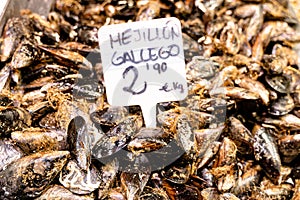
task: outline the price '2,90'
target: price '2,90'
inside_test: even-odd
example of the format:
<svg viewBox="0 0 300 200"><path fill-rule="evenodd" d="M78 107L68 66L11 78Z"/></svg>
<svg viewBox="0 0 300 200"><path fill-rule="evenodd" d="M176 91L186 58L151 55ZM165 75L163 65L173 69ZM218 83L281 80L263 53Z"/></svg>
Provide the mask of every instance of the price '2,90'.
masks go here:
<svg viewBox="0 0 300 200"><path fill-rule="evenodd" d="M136 95L141 94L145 92L147 88L147 83L148 82L144 81L144 88L137 92L133 90L133 88L137 80L139 75L138 70L137 68L133 66L128 66L124 71L122 75L123 75L123 79L125 79L129 71L132 71L134 76L132 81L130 85L128 86L123 87L123 91L128 92L134 95ZM164 62L160 63L162 64L158 63L153 64L152 69L148 63L146 65L146 69L149 70L154 70L158 72L158 74L160 74L164 72L166 72L167 68L167 64Z"/></svg>
<svg viewBox="0 0 300 200"><path fill-rule="evenodd" d="M144 88L141 90L137 92L136 93L133 89L133 87L135 83L138 78L138 72L137 68L133 66L130 66L126 68L123 73L123 78L124 80L129 71L133 71L134 76L132 81L130 85L127 87L123 87L123 91L125 91L134 94L132 95L136 95L141 94L145 92L147 87L147 83L148 82L144 81Z"/></svg>

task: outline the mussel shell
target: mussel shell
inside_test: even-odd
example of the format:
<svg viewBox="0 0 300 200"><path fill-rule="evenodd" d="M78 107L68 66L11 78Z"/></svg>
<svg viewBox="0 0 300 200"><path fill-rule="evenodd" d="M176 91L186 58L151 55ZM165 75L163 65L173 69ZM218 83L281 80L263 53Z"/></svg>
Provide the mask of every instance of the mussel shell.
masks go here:
<svg viewBox="0 0 300 200"><path fill-rule="evenodd" d="M8 89L11 77L11 67L8 65L4 66L0 71L0 92L2 93L3 90L7 88ZM2 101L0 101L1 102L1 106L6 106L5 101L2 104Z"/></svg>
<svg viewBox="0 0 300 200"><path fill-rule="evenodd" d="M11 133L11 137L16 143L24 152L28 154L41 151L58 150L67 150L68 146L65 132L58 130L48 130L37 128L36 129L32 128L31 129L27 129L22 131L16 131Z"/></svg>
<svg viewBox="0 0 300 200"><path fill-rule="evenodd" d="M121 189L122 188L113 188L109 190L103 197L99 198L101 200L126 200L126 199Z"/></svg>
<svg viewBox="0 0 300 200"><path fill-rule="evenodd" d="M134 152L140 152L138 153L145 152L149 152L157 150L167 145L167 143L163 141L157 139L147 138L136 138L128 143L127 148L129 151Z"/></svg>
<svg viewBox="0 0 300 200"><path fill-rule="evenodd" d="M169 198L167 194L163 189L157 188L152 188L148 186L146 186L143 191L139 198L141 199L139 200L155 200L153 199L162 200L169 200Z"/></svg>
<svg viewBox="0 0 300 200"><path fill-rule="evenodd" d="M286 58L278 56L272 55L264 55L263 58L264 66L266 70L267 70L269 74L273 74L273 75L277 74L281 74L282 73L284 68L287 66L288 62L288 60Z"/></svg>
<svg viewBox="0 0 300 200"><path fill-rule="evenodd" d="M67 132L67 142L69 145L69 151L71 152L71 156L76 160L79 167L84 170L88 170L91 160L90 149L91 151L90 142L90 137L89 139L87 124L84 118L80 116L76 116L69 122Z"/></svg>
<svg viewBox="0 0 300 200"><path fill-rule="evenodd" d="M222 87L214 89L210 91L210 95L215 97L216 96L227 95L225 96L229 97L233 99L242 100L255 100L259 99L259 94L251 91L244 88L238 87L233 87L229 86L231 87Z"/></svg>
<svg viewBox="0 0 300 200"><path fill-rule="evenodd" d="M162 128L141 128L139 132L136 134L134 139L128 143L127 148L129 150L132 152L149 152L160 149L161 148L167 145L166 141L168 140L168 134L166 134Z"/></svg>
<svg viewBox="0 0 300 200"><path fill-rule="evenodd" d="M24 128L27 128L31 123L31 117L29 113L25 109L14 107L8 107L1 110L0 111L0 135L4 135L8 136L11 132L21 130Z"/></svg>
<svg viewBox="0 0 300 200"><path fill-rule="evenodd" d="M201 193L200 192L198 188L194 186L183 184L178 185L172 184L164 184L165 189L170 199L179 200L187 199L192 200L197 200L202 199Z"/></svg>
<svg viewBox="0 0 300 200"><path fill-rule="evenodd" d="M257 160L260 164L268 176L274 183L278 183L280 176L281 161L274 138L268 134L265 128L258 125L256 125L253 130L254 136L253 149L254 147L254 154L255 160Z"/></svg>
<svg viewBox="0 0 300 200"><path fill-rule="evenodd" d="M78 35L79 41L85 44L87 44L94 47L98 45L98 29L94 27L80 27L78 31Z"/></svg>
<svg viewBox="0 0 300 200"><path fill-rule="evenodd" d="M218 67L217 63L214 62L206 58L198 56L194 56L192 59L192 61L187 64L187 78L188 80L192 80L195 82L199 80L204 78L207 79L214 77L217 69Z"/></svg>
<svg viewBox="0 0 300 200"><path fill-rule="evenodd" d="M0 199L12 199L23 198L36 197L41 194L54 179L58 174L66 163L69 156L69 151L53 151L49 152L37 153L27 156L21 158L9 164L6 169L0 172Z"/></svg>
<svg viewBox="0 0 300 200"><path fill-rule="evenodd" d="M80 54L76 52L58 48L56 47L49 46L43 45L38 45L38 49L39 48L55 58L55 59L59 64L67 66L70 66L76 69L90 70L92 69L92 65L85 57Z"/></svg>
<svg viewBox="0 0 300 200"><path fill-rule="evenodd" d="M113 186L115 179L116 181L117 173L119 168L119 164L118 161L114 160L112 161L102 166L101 165L100 174L100 180L101 180L98 192L98 198L105 196L106 193L110 191L111 191L111 187Z"/></svg>
<svg viewBox="0 0 300 200"><path fill-rule="evenodd" d="M288 199L292 193L293 191L293 187L292 185L288 183L274 184L269 180L265 178L260 183L260 188L262 196L262 197L272 199Z"/></svg>
<svg viewBox="0 0 300 200"><path fill-rule="evenodd" d="M224 51L230 54L237 54L241 47L241 38L239 34L238 27L233 21L228 21L226 25L223 28L220 35L220 39L221 45Z"/></svg>
<svg viewBox="0 0 300 200"><path fill-rule="evenodd" d="M277 75L278 76L273 76L267 75L266 74L265 79L269 86L275 90L276 91L280 93L287 93L289 92L289 88L290 86L289 81L285 77Z"/></svg>
<svg viewBox="0 0 300 200"><path fill-rule="evenodd" d="M284 115L290 112L294 109L295 105L293 98L289 95L285 95L280 97L276 100L272 102L270 106L269 113L273 115L278 116Z"/></svg>
<svg viewBox="0 0 300 200"><path fill-rule="evenodd" d="M296 134L294 135L290 135L282 136L282 137L278 139L278 148L281 153L286 156L296 156L300 154L300 134Z"/></svg>
<svg viewBox="0 0 300 200"><path fill-rule="evenodd" d="M192 169L191 165L191 161L189 160L189 156L186 154L183 155L171 165L162 170L161 174L162 174L163 177L169 181L178 184L185 184L188 180L190 176Z"/></svg>
<svg viewBox="0 0 300 200"><path fill-rule="evenodd" d="M251 144L253 140L250 130L249 130L243 125L241 121L234 117L230 117L229 120L230 120L229 129L229 138L232 139L237 147L239 153L245 154L249 154L253 152L252 146Z"/></svg>
<svg viewBox="0 0 300 200"><path fill-rule="evenodd" d="M48 113L47 113L44 117L40 119L39 124L40 127L49 129L53 129L57 128L57 120L55 116L56 113L54 112L50 112Z"/></svg>
<svg viewBox="0 0 300 200"><path fill-rule="evenodd" d="M104 87L101 82L91 79L86 79L82 78L84 79L78 79L76 84L74 85L73 90L73 98L78 99L84 99L88 101L89 102L94 102L99 98L101 97L104 92Z"/></svg>
<svg viewBox="0 0 300 200"><path fill-rule="evenodd" d="M184 56L186 62L190 62L195 55L199 55L200 52L199 47L200 45L191 37L187 34L183 32L182 35L183 40ZM187 26L186 30L184 26L183 29L183 31L189 31Z"/></svg>
<svg viewBox="0 0 300 200"><path fill-rule="evenodd" d="M103 110L96 111L92 113L91 114L91 120L96 124L98 124L108 126L113 126L119 123L129 114L127 109L125 107L121 106L112 106L108 108Z"/></svg>
<svg viewBox="0 0 300 200"><path fill-rule="evenodd" d="M217 188L213 187L208 187L210 188L206 188L201 191L201 195L203 199L204 200L219 199L219 194L217 190Z"/></svg>
<svg viewBox="0 0 300 200"><path fill-rule="evenodd" d="M0 140L0 171L4 170L8 164L9 164L21 158L24 154L22 151L16 144L9 140Z"/></svg>
<svg viewBox="0 0 300 200"><path fill-rule="evenodd" d="M215 128L214 128L194 130L195 137L197 142L197 147L199 152L199 156L202 157L206 151L214 146L213 143L219 140L224 128L224 126L219 126L221 127Z"/></svg>
<svg viewBox="0 0 300 200"><path fill-rule="evenodd" d="M254 166L251 167L253 168L248 169L244 169L244 170L243 174L239 177L236 185L233 189L232 192L235 194L239 194L244 193L248 191L250 191L255 188L256 185L258 184L261 177L261 167L258 165Z"/></svg>
<svg viewBox="0 0 300 200"><path fill-rule="evenodd" d="M162 126L167 128L169 129L173 127L174 125L176 120L180 113L178 109L169 109L171 110L167 110L163 112L160 112L157 116L157 120Z"/></svg>
<svg viewBox="0 0 300 200"><path fill-rule="evenodd" d="M226 136L223 140L222 145L221 145L213 166L215 167L219 167L228 166L234 164L235 164L237 156L237 154L236 156L237 148L235 144L232 140L227 137Z"/></svg>
<svg viewBox="0 0 300 200"><path fill-rule="evenodd" d="M12 67L12 68L17 69L23 68L29 66L34 63L37 59L40 53L38 49L30 42L26 40L19 44L19 45L15 52L14 52L11 63Z"/></svg>
<svg viewBox="0 0 300 200"><path fill-rule="evenodd" d="M133 154L128 154L127 157L128 160L123 160L121 164L121 170L123 170L120 176L121 187L122 187L124 192L125 192L127 199L133 199L135 196L140 195L149 180L150 176L152 170L147 157L142 154L136 156ZM127 166L125 166L125 162L128 162Z"/></svg>
<svg viewBox="0 0 300 200"><path fill-rule="evenodd" d="M192 151L196 149L196 140L191 126L189 122L188 118L185 114L181 114L177 119L176 128L176 136L178 140L178 142L182 147L185 151L187 154L192 153Z"/></svg>
<svg viewBox="0 0 300 200"><path fill-rule="evenodd" d="M95 145L92 150L92 153L95 158L101 158L109 156L117 152L127 145L128 143L140 129L142 125L142 122L140 116L129 116L126 118L116 126L112 128L109 132L106 133L106 136L103 136Z"/></svg>
<svg viewBox="0 0 300 200"><path fill-rule="evenodd" d="M72 192L76 194L89 194L96 190L99 186L101 181L100 178L100 173L96 167L92 165L90 165L89 169L85 170L82 170L75 160L69 160L69 161L64 167L60 173L59 181L63 186Z"/></svg>
<svg viewBox="0 0 300 200"><path fill-rule="evenodd" d="M300 73L299 69L294 68L290 66L289 66L285 68L284 69L282 75L283 76L289 81L289 92L293 93L295 90L299 88L300 78Z"/></svg>
<svg viewBox="0 0 300 200"><path fill-rule="evenodd" d="M3 41L1 47L1 62L4 62L8 60L12 55L15 51L21 40L23 36L28 34L29 29L30 25L30 21L26 18L17 17L13 17L8 19L4 28L3 35Z"/></svg>
<svg viewBox="0 0 300 200"><path fill-rule="evenodd" d="M77 195L73 193L64 187L60 185L58 185L54 184L56 185L51 185L42 195L35 199L36 200L50 200L48 199L55 200L93 200L95 199L94 195Z"/></svg>

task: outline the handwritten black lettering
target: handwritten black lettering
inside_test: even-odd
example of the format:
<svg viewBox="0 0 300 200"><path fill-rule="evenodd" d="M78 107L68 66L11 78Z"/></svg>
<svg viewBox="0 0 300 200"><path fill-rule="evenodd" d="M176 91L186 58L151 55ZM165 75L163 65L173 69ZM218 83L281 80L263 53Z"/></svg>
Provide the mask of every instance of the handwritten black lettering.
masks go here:
<svg viewBox="0 0 300 200"><path fill-rule="evenodd" d="M131 37L130 31L131 33L131 28L130 28L128 29L127 29L121 33L117 33L117 36L114 37L112 34L109 34L110 40L110 45L113 50L114 46L113 43L117 43L120 45L118 46L126 45L132 42L131 41L130 39Z"/></svg>
<svg viewBox="0 0 300 200"><path fill-rule="evenodd" d="M161 65L161 70L162 72L166 72L167 68L167 63L166 62L162 62Z"/></svg>
<svg viewBox="0 0 300 200"><path fill-rule="evenodd" d="M172 89L168 89L168 83L166 83L162 86L163 87L158 90L168 92L172 91Z"/></svg>
<svg viewBox="0 0 300 200"><path fill-rule="evenodd" d="M131 40L129 40L131 36L130 34L131 30L131 28L128 28L130 29L126 29L123 33L122 31L122 43L123 45L127 45L127 44L131 43Z"/></svg>
<svg viewBox="0 0 300 200"><path fill-rule="evenodd" d="M170 56L174 57L175 56L179 55L180 51L180 50L179 46L175 44L172 44L168 46L169 48L169 52Z"/></svg>
<svg viewBox="0 0 300 200"><path fill-rule="evenodd" d="M119 57L115 58L117 54L117 51L115 51L112 56L111 61L111 62L114 66L118 66L122 64L123 62L124 64L124 58L123 57Z"/></svg>
<svg viewBox="0 0 300 200"><path fill-rule="evenodd" d="M133 66L130 66L126 68L123 73L123 79L125 79L127 74L128 74L129 71L133 71L134 75L134 77L131 83L128 87L123 87L123 91L131 93L134 95L136 95L141 94L145 92L147 87L147 83L148 82L144 81L144 88L138 92L135 92L133 89L133 87L135 83L138 78L138 72L137 68Z"/></svg>
<svg viewBox="0 0 300 200"><path fill-rule="evenodd" d="M138 36L138 37L134 39L136 43L137 42L141 40L141 34L139 29L135 29L137 30L133 30L133 32L136 32ZM136 35L136 34L135 33L135 35Z"/></svg>
<svg viewBox="0 0 300 200"><path fill-rule="evenodd" d="M161 47L161 49L160 47L158 53L161 59L166 59L170 56L169 51L168 52L165 48Z"/></svg>
<svg viewBox="0 0 300 200"><path fill-rule="evenodd" d="M159 29L157 28L155 28L156 32L155 30L155 36L151 38L151 35L153 34L150 34L154 32L152 28L151 30L149 27L148 32L148 41L160 40L158 39L160 39L159 34Z"/></svg>
<svg viewBox="0 0 300 200"><path fill-rule="evenodd" d="M174 90L179 90L181 94L182 93L184 92L184 90L183 85L177 82L173 82L173 86Z"/></svg>
<svg viewBox="0 0 300 200"><path fill-rule="evenodd" d="M172 39L173 41L176 36L177 39L180 35L180 33L179 35L180 31L179 27L175 24L175 28L174 26L171 26L170 35L172 36L170 36ZM172 20L168 20L166 23L167 27L171 22L172 24Z"/></svg>
<svg viewBox="0 0 300 200"><path fill-rule="evenodd" d="M177 82L172 82L171 86L169 87L168 83L166 83L158 90L162 91L169 92L173 90L179 90L180 93L183 93L184 92L184 88L182 84Z"/></svg>
<svg viewBox="0 0 300 200"><path fill-rule="evenodd" d="M154 70L158 72L158 74L163 73L161 72L166 72L167 68L167 63L165 62L160 63L162 64L158 63L154 63L152 66L152 68L150 68L150 64L148 63L146 63L146 66L147 70L153 69Z"/></svg>
<svg viewBox="0 0 300 200"><path fill-rule="evenodd" d="M120 32L119 34L118 32L117 37L115 40L111 34L109 35L110 39L110 45L113 50L113 43L116 42L114 43L119 43L120 46L121 44Z"/></svg>
<svg viewBox="0 0 300 200"><path fill-rule="evenodd" d="M157 41L162 39L169 40L175 40L175 39L180 37L180 29L177 24L174 23L173 20L168 20L164 25L159 27L153 28L133 29L129 28L122 32L119 32L115 34L110 34L110 45L113 50L115 46L115 45L122 46L128 45L129 44L133 42L139 42L141 41L146 42L150 42Z"/></svg>
<svg viewBox="0 0 300 200"><path fill-rule="evenodd" d="M162 31L163 37L164 39L168 40L171 36L170 37L170 32L167 28L169 27L165 26L164 26Z"/></svg>
<svg viewBox="0 0 300 200"><path fill-rule="evenodd" d="M157 48L147 48L149 52L149 60L154 61L156 61L158 59L158 55L152 52L152 50L155 50Z"/></svg>
<svg viewBox="0 0 300 200"><path fill-rule="evenodd" d="M115 51L112 56L111 61L112 65L117 66L130 62L134 64L138 64L144 62L153 61L157 61L155 60L160 59L164 60L169 58L170 57L174 57L180 54L180 50L179 46L175 44L172 44L168 46L163 46L159 48L152 47L145 49L133 50L127 51L122 53L122 52Z"/></svg>

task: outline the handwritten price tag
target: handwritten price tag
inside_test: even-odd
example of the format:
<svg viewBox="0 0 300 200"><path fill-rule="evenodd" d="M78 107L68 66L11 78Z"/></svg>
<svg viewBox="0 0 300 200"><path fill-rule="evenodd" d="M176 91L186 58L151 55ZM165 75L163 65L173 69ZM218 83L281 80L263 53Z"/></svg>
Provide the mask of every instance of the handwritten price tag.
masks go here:
<svg viewBox="0 0 300 200"><path fill-rule="evenodd" d="M112 105L124 106L135 105L140 105L143 112L143 116L147 127L156 127L156 104L160 102L183 100L187 94L187 88L182 36L180 21L176 18L171 18L165 18L146 21L104 26L99 29L98 35L104 74L104 78L106 87L107 100Z"/></svg>

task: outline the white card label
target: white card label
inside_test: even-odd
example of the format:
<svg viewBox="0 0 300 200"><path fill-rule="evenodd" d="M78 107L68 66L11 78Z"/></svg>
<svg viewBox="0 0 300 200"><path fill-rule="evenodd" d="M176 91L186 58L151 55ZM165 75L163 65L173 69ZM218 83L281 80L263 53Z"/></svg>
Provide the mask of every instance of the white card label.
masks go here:
<svg viewBox="0 0 300 200"><path fill-rule="evenodd" d="M112 105L121 106L140 105L142 109L146 127L156 126L156 117L155 108L157 103L162 102L183 100L187 94L187 88L185 66L181 26L180 21L176 18L172 17L145 21L135 22L105 26L102 26L99 30L98 35L105 82L107 98L108 102Z"/></svg>

